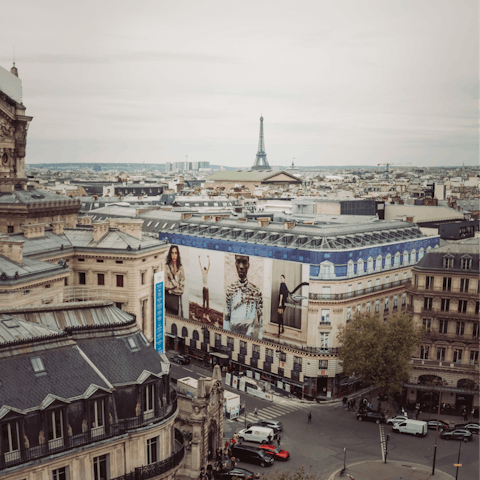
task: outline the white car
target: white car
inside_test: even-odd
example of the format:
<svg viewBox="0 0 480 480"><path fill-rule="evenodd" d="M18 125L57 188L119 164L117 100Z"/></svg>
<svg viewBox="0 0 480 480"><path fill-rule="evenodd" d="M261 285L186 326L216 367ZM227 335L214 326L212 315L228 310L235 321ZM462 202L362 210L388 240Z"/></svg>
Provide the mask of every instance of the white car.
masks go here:
<svg viewBox="0 0 480 480"><path fill-rule="evenodd" d="M401 415L390 418L389 417L386 421L387 424L394 425L400 422L404 421L408 419L408 417L404 415Z"/></svg>

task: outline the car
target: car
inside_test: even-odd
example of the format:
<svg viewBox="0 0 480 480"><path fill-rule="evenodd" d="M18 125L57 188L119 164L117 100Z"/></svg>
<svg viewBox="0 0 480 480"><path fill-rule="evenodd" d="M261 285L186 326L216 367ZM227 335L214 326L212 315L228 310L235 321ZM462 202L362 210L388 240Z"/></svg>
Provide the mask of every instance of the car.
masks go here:
<svg viewBox="0 0 480 480"><path fill-rule="evenodd" d="M175 355L172 359L173 362L184 365L186 364L190 364L190 359L188 356L182 355Z"/></svg>
<svg viewBox="0 0 480 480"><path fill-rule="evenodd" d="M285 461L289 459L289 452L283 450L279 447L277 447L273 445L260 445L260 448L270 455L272 455L275 460L281 460Z"/></svg>
<svg viewBox="0 0 480 480"><path fill-rule="evenodd" d="M254 426L260 426L262 427L273 428L275 435L283 430L283 425L281 422L269 419L263 419L247 424L247 428L250 428Z"/></svg>
<svg viewBox="0 0 480 480"><path fill-rule="evenodd" d="M383 413L381 411L380 413L372 411L365 411L367 412L358 413L356 418L360 421L367 421L374 422L378 424L386 422L385 421L385 417Z"/></svg>
<svg viewBox="0 0 480 480"><path fill-rule="evenodd" d="M242 462L258 464L262 467L271 466L274 462L274 458L262 450L260 448L248 445L243 445L235 444L232 449L233 456Z"/></svg>
<svg viewBox="0 0 480 480"><path fill-rule="evenodd" d="M380 393L378 396L378 400L381 401L388 401L389 397L388 398L388 394L384 393Z"/></svg>
<svg viewBox="0 0 480 480"><path fill-rule="evenodd" d="M465 429L469 431L478 435L479 433L480 427L478 423L471 422L469 423L455 425L455 429Z"/></svg>
<svg viewBox="0 0 480 480"><path fill-rule="evenodd" d="M449 428L449 424L443 421L439 420L438 423L438 428L441 433L444 430L448 430ZM437 420L428 420L427 423L428 429L436 429L437 427Z"/></svg>
<svg viewBox="0 0 480 480"><path fill-rule="evenodd" d="M251 480L259 478L260 475L258 473L254 473L246 469L238 467L231 469L213 470L213 477L217 480L230 480L234 478L239 478L243 480Z"/></svg>
<svg viewBox="0 0 480 480"><path fill-rule="evenodd" d="M397 416L390 418L389 417L386 421L386 424L392 425L394 424L408 419L408 417L404 415L397 415Z"/></svg>
<svg viewBox="0 0 480 480"><path fill-rule="evenodd" d="M444 431L441 434L441 438L446 439L450 439L459 440L468 439L469 441L473 440L473 436L471 432L465 429L454 429L456 430Z"/></svg>

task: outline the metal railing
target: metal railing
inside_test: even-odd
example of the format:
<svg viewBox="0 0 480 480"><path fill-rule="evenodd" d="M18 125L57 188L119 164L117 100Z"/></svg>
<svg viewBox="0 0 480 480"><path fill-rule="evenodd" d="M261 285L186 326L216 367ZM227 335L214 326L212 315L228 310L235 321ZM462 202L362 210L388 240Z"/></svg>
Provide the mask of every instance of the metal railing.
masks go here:
<svg viewBox="0 0 480 480"><path fill-rule="evenodd" d="M309 293L309 299L312 300L322 301L339 300L345 300L373 293L396 288L405 285L409 280L397 280L399 281L389 282L391 283L366 288L353 291L349 292L325 294L321 293Z"/></svg>
<svg viewBox="0 0 480 480"><path fill-rule="evenodd" d="M36 446L5 454L0 456L0 470L25 463L33 460L45 457L99 441L116 437L123 434L129 430L139 428L169 418L177 410L177 402L176 391L174 397L171 403L161 408L153 417L149 414L129 418L121 419L117 424L109 425L100 428L96 428L80 434L73 435L58 439L54 442L49 442Z"/></svg>

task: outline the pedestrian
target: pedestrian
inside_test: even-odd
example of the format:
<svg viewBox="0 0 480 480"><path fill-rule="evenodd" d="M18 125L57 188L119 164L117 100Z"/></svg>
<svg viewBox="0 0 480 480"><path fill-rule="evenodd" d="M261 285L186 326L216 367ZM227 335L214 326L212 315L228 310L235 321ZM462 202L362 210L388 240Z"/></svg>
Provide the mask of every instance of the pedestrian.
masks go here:
<svg viewBox="0 0 480 480"><path fill-rule="evenodd" d="M352 401L353 410L355 411L356 409L356 399L355 397Z"/></svg>
<svg viewBox="0 0 480 480"><path fill-rule="evenodd" d="M228 449L229 445L228 439L225 443L225 449Z"/></svg>
<svg viewBox="0 0 480 480"><path fill-rule="evenodd" d="M311 423L312 415L310 411L307 416L307 423Z"/></svg>
<svg viewBox="0 0 480 480"><path fill-rule="evenodd" d="M236 465L236 459L233 455L230 460L231 460L231 468L234 469Z"/></svg>
<svg viewBox="0 0 480 480"><path fill-rule="evenodd" d="M281 437L278 433L277 438L277 446L280 446L281 442Z"/></svg>
<svg viewBox="0 0 480 480"><path fill-rule="evenodd" d="M231 443L233 447L236 443L236 442L235 438L232 438Z"/></svg>
<svg viewBox="0 0 480 480"><path fill-rule="evenodd" d="M347 411L350 411L351 403L351 402L349 399L347 402Z"/></svg>
<svg viewBox="0 0 480 480"><path fill-rule="evenodd" d="M380 413L381 411L381 403L379 402L377 406L377 412Z"/></svg>
<svg viewBox="0 0 480 480"><path fill-rule="evenodd" d="M258 416L258 411L256 406L254 410L254 414L257 418Z"/></svg>
<svg viewBox="0 0 480 480"><path fill-rule="evenodd" d="M469 421L468 420L468 415L465 409L463 416L465 422Z"/></svg>

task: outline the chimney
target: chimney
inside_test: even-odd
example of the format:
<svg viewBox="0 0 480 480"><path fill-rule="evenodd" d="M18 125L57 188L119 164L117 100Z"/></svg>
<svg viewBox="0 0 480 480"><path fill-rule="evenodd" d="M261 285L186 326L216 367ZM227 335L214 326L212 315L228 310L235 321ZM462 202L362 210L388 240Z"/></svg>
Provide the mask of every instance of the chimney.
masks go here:
<svg viewBox="0 0 480 480"><path fill-rule="evenodd" d="M181 216L181 220L185 220L190 218L194 215L191 213L182 213Z"/></svg>
<svg viewBox="0 0 480 480"><path fill-rule="evenodd" d="M78 224L81 225L91 225L92 223L92 216L84 216L82 217L78 217Z"/></svg>
<svg viewBox="0 0 480 480"><path fill-rule="evenodd" d="M39 238L44 237L45 235L45 225L47 224L22 224L21 227L23 231L24 237L28 239Z"/></svg>
<svg viewBox="0 0 480 480"><path fill-rule="evenodd" d="M201 220L205 222L211 219L211 215L202 215L201 218Z"/></svg>
<svg viewBox="0 0 480 480"><path fill-rule="evenodd" d="M8 239L8 237L0 237L0 254L17 263L22 264L23 262L23 249L24 241L13 241Z"/></svg>
<svg viewBox="0 0 480 480"><path fill-rule="evenodd" d="M63 235L64 233L65 221L52 221L51 224L53 231L54 234L57 235Z"/></svg>
<svg viewBox="0 0 480 480"><path fill-rule="evenodd" d="M112 228L116 228L117 226L117 220L114 218L109 218L108 220L109 224L109 227Z"/></svg>
<svg viewBox="0 0 480 480"><path fill-rule="evenodd" d="M285 222L284 225L284 230L288 230L292 229L295 225L295 222Z"/></svg>
<svg viewBox="0 0 480 480"><path fill-rule="evenodd" d="M269 218L257 218L257 222L258 226L262 228L267 226L269 224L270 220Z"/></svg>
<svg viewBox="0 0 480 480"><path fill-rule="evenodd" d="M94 241L96 242L100 241L100 239L104 237L107 232L108 234L109 228L109 222L106 221L102 222L98 221L100 222L94 222L93 225L93 231Z"/></svg>
<svg viewBox="0 0 480 480"><path fill-rule="evenodd" d="M142 226L145 221L138 219L122 218L117 220L117 228L121 231L134 237L140 240L142 239Z"/></svg>

